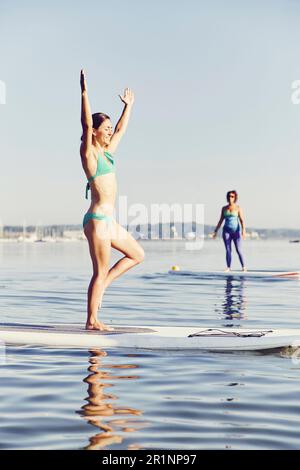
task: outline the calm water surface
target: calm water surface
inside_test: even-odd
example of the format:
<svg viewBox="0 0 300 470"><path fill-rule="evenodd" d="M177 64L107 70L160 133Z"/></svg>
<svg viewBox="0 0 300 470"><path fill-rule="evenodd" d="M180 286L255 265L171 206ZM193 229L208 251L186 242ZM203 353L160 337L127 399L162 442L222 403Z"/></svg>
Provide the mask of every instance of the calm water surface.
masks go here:
<svg viewBox="0 0 300 470"><path fill-rule="evenodd" d="M205 353L143 352L135 350L65 349L7 345L0 367L0 449L300 449L300 364L281 352L267 353ZM300 282L291 280L227 279L196 276L170 276L167 271L174 263L187 270L218 270L224 267L223 244L219 241L206 241L201 251L186 250L184 242L156 241L142 242L147 255L144 263L131 270L112 284L105 295L101 315L106 323L136 325L235 326L248 327L299 328L300 304ZM0 243L1 274L0 285L2 323L65 323L82 324L85 319L86 292L91 271L87 242L68 243ZM249 269L300 269L300 246L283 241L246 241L243 246ZM118 259L118 253L113 253L112 263Z"/></svg>

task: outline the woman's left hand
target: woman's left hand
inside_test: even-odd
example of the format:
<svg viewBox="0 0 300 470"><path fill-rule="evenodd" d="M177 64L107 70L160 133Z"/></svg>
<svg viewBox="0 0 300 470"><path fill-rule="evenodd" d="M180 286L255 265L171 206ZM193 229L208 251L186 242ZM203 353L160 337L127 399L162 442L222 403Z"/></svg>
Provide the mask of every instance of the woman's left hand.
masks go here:
<svg viewBox="0 0 300 470"><path fill-rule="evenodd" d="M133 91L129 88L127 88L124 90L124 94L123 96L119 95L120 98L123 103L127 105L132 105L134 101L134 95Z"/></svg>
<svg viewBox="0 0 300 470"><path fill-rule="evenodd" d="M246 238L246 232L242 232L242 239L245 240Z"/></svg>

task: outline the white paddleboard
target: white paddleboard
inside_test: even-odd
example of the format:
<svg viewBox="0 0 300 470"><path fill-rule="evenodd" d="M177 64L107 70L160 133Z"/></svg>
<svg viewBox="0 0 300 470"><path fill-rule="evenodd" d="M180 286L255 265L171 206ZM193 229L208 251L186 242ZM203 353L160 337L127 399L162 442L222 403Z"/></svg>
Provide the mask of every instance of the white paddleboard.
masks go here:
<svg viewBox="0 0 300 470"><path fill-rule="evenodd" d="M154 350L201 350L224 351L244 351L272 349L300 345L300 329L263 329L225 328L171 327L143 327L115 326L114 332L86 331L83 327L72 325L29 325L7 324L0 326L0 340L6 344L27 344L60 347L86 347L109 348L132 348Z"/></svg>
<svg viewBox="0 0 300 470"><path fill-rule="evenodd" d="M170 270L168 274L192 276L194 275L198 277L202 275L204 277L217 277L222 276L226 277L231 276L235 277L256 278L262 278L285 279L300 279L300 271L256 271L252 270L246 271L231 271L227 272L223 271L194 271L182 270Z"/></svg>

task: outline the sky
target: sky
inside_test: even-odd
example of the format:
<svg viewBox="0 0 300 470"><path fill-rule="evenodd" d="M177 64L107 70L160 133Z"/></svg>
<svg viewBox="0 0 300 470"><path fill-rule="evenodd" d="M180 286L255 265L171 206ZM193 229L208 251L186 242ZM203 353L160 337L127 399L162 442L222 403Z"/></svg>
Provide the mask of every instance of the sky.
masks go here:
<svg viewBox="0 0 300 470"><path fill-rule="evenodd" d="M92 112L106 112L115 124L123 106L118 96L128 86L135 91L135 102L129 127L115 155L118 181L118 195L127 198L127 207L140 203L148 208L153 204L204 204L205 224L216 224L228 190L237 190L247 226L266 228L300 228L300 141L300 104L292 104L292 82L300 79L300 2L295 0L209 0L156 0L70 1L0 0L0 83L5 84L5 104L0 96L1 155L0 220L4 225L35 224L80 224L89 204L85 199L86 178L81 167L79 152L81 131L79 74L81 67L85 69Z"/></svg>

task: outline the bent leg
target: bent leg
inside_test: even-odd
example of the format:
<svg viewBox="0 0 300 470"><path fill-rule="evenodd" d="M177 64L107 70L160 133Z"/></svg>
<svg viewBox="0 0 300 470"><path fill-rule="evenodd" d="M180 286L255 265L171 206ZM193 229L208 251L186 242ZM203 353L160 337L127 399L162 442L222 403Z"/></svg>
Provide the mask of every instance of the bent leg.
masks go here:
<svg viewBox="0 0 300 470"><path fill-rule="evenodd" d="M235 248L237 253L242 267L244 268L244 261L243 256L241 250L241 237L240 232L236 232L238 233L234 236L234 242Z"/></svg>
<svg viewBox="0 0 300 470"><path fill-rule="evenodd" d="M127 271L134 266L140 263L144 260L144 250L128 231L115 221L114 221L111 234L111 246L125 255L125 256L115 263L109 271L105 283L105 288L115 279Z"/></svg>
<svg viewBox="0 0 300 470"><path fill-rule="evenodd" d="M226 253L226 259L227 267L230 268L231 266L232 255L231 254L231 247L232 237L230 233L226 231L223 231L223 240L225 245Z"/></svg>
<svg viewBox="0 0 300 470"><path fill-rule="evenodd" d="M102 299L105 288L105 281L109 268L109 263L111 251L111 243L110 238L106 235L107 233L106 221L97 221L91 220L84 226L84 232L89 244L89 249L93 267L93 275L90 282L88 290L87 317L86 329L94 329L105 330L110 329L102 323L98 321L97 317L98 309L101 304Z"/></svg>

